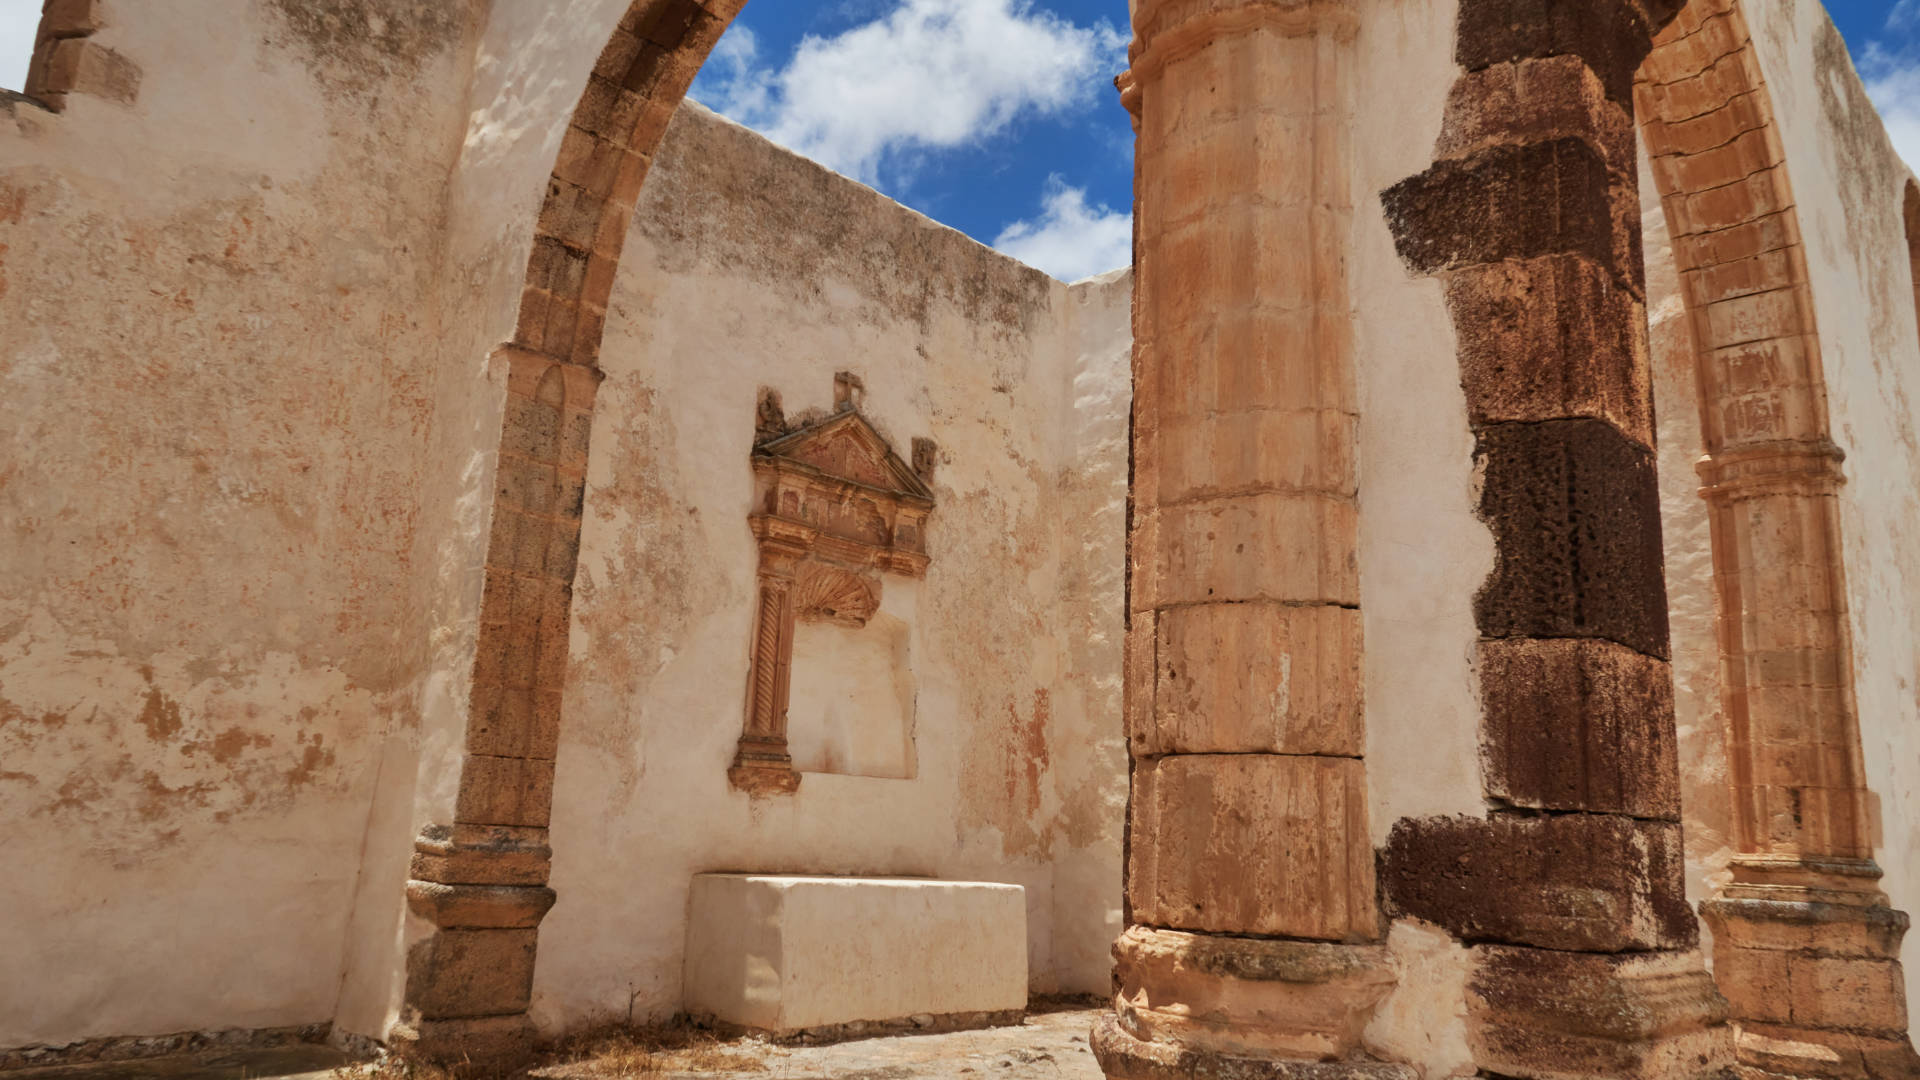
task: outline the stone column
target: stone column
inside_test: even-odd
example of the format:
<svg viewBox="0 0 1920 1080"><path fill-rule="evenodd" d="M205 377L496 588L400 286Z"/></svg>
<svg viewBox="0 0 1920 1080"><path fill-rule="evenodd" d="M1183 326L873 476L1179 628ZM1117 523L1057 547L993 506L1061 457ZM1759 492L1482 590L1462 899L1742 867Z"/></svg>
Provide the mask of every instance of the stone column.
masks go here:
<svg viewBox="0 0 1920 1080"><path fill-rule="evenodd" d="M526 1012L531 993L538 924L556 897L546 885L551 860L547 837L570 626L570 598L577 557L592 406L600 371L505 345L494 358L508 368L508 394L496 475L497 493L489 540L464 758L452 822L426 825L417 840L406 891L409 909L429 930L408 949L403 1009L389 1040L401 1051L454 1064L500 1069L528 1053L534 1033Z"/></svg>
<svg viewBox="0 0 1920 1080"><path fill-rule="evenodd" d="M758 576L759 597L747 697L747 714L736 757L727 774L733 787L758 795L794 792L801 781L788 753L787 722L795 616L792 596L796 567L809 550L813 529L770 515L756 515L750 522L760 542Z"/></svg>
<svg viewBox="0 0 1920 1080"><path fill-rule="evenodd" d="M1631 86L1635 69L1677 4L1654 0L1578 0L1544 3L1462 0L1454 52L1464 72L1450 90L1433 166L1381 194L1399 253L1412 271L1443 281L1479 472L1478 511L1493 536L1497 564L1475 597L1485 816L1400 820L1383 855L1383 894L1394 911L1440 925L1471 946L1468 1039L1481 1073L1536 1078L1711 1077L1732 1064L1725 1009L1697 953L1697 925L1685 899L1677 765L1647 351Z"/></svg>
<svg viewBox="0 0 1920 1080"><path fill-rule="evenodd" d="M1116 945L1116 1006L1095 1027L1093 1047L1109 1078L1300 1075L1412 1075L1405 1067L1357 1060L1361 1029L1393 981L1381 939L1366 811L1355 475L1356 402L1344 254L1351 224L1348 67L1357 22L1348 4L1140 0L1130 72L1119 81L1137 125L1133 477L1125 719L1133 762L1126 893L1130 926Z"/></svg>

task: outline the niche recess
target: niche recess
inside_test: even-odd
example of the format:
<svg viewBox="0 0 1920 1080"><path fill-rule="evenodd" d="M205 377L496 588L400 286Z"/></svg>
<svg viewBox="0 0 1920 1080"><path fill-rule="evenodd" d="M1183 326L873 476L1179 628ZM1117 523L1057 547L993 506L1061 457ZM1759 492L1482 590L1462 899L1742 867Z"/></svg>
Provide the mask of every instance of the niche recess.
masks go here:
<svg viewBox="0 0 1920 1080"><path fill-rule="evenodd" d="M836 375L833 413L789 426L776 392L762 390L752 463L756 487L749 522L758 541L759 602L754 631L745 723L729 778L735 787L758 796L796 791L803 771L908 778L914 774L912 677L907 623L898 613L882 610L884 577L922 578L928 566L924 525L933 508L931 473L936 449L930 440L914 439L912 466L897 455L860 413L861 382L849 373Z"/></svg>

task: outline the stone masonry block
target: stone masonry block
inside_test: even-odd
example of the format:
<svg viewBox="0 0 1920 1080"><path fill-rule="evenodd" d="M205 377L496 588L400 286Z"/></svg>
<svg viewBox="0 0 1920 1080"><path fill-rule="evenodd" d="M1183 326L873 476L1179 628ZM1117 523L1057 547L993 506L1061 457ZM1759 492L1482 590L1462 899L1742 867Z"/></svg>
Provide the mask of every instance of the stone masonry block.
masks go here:
<svg viewBox="0 0 1920 1080"><path fill-rule="evenodd" d="M1368 839L1364 766L1358 759L1253 754L1174 756L1138 762L1134 768L1128 893L1136 923L1173 929L1351 941L1375 939L1380 932L1374 900L1373 860Z"/></svg>
<svg viewBox="0 0 1920 1080"><path fill-rule="evenodd" d="M465 824L478 824L545 827L548 823L552 800L553 764L551 760L488 756L470 753L465 763L455 812L457 822Z"/></svg>
<svg viewBox="0 0 1920 1080"><path fill-rule="evenodd" d="M1668 664L1608 641L1590 639L1506 639L1481 641L1479 677L1484 713L1481 741L1487 794L1519 806L1558 811L1588 811L1678 821L1681 807L1671 676Z"/></svg>
<svg viewBox="0 0 1920 1080"><path fill-rule="evenodd" d="M1598 954L1483 945L1472 950L1473 968L1468 987L1468 1039L1483 1075L1571 1080L1686 1080L1733 1075L1734 1050L1732 1033L1725 1024L1728 1009L1696 952L1663 951Z"/></svg>
<svg viewBox="0 0 1920 1080"><path fill-rule="evenodd" d="M499 1015L525 1011L530 998L536 947L536 928L440 929L410 948L407 961L407 1000L426 1020Z"/></svg>
<svg viewBox="0 0 1920 1080"><path fill-rule="evenodd" d="M1173 607L1160 614L1152 717L1148 729L1135 733L1133 749L1137 756L1219 752L1261 752L1359 756L1363 749L1361 705L1361 618L1359 610L1340 607L1242 603Z"/></svg>
<svg viewBox="0 0 1920 1080"><path fill-rule="evenodd" d="M1461 377L1473 426L1579 417L1606 420L1645 447L1653 446L1653 405L1644 332L1645 314L1640 301L1619 287L1600 265L1583 256L1551 256L1476 266L1446 276L1448 302L1458 334Z"/></svg>
<svg viewBox="0 0 1920 1080"><path fill-rule="evenodd" d="M1610 98L1623 103L1630 101L1635 71L1650 50L1654 28L1633 5L1617 0L1463 0L1459 15L1456 52L1458 63L1473 72L1496 63L1564 55L1578 57L1596 73Z"/></svg>
<svg viewBox="0 0 1920 1080"><path fill-rule="evenodd" d="M1613 815L1569 814L1543 818L1502 814L1484 819L1466 817L1403 819L1395 824L1381 858L1382 892L1393 910L1436 923L1463 940L1585 952L1611 952L1692 947L1697 938L1697 923L1684 895L1682 834L1678 823L1645 822Z"/></svg>
<svg viewBox="0 0 1920 1080"><path fill-rule="evenodd" d="M1028 991L1026 901L1021 886L995 883L886 878L855 878L744 874L698 874L692 880L684 971L684 1007L694 1016L780 1033L851 1023L904 1020L916 1014L1007 1013L1025 1009Z"/></svg>
<svg viewBox="0 0 1920 1080"><path fill-rule="evenodd" d="M1600 265L1636 298L1641 293L1643 276L1635 185L1630 174L1612 172L1590 143L1578 138L1563 138L1520 146L1492 146L1463 159L1447 159L1381 193L1401 259L1419 273L1433 273L1506 260L1557 254L1582 254Z"/></svg>
<svg viewBox="0 0 1920 1080"><path fill-rule="evenodd" d="M1881 960L1858 957L1836 957L1802 954L1787 954L1793 1019L1797 1024L1868 1032L1885 1035L1904 1034L1907 1018L1902 971L1898 960Z"/></svg>
<svg viewBox="0 0 1920 1080"><path fill-rule="evenodd" d="M1477 456L1484 472L1479 513L1494 534L1499 562L1475 599L1476 618L1483 635L1491 637L1588 637L1609 639L1650 656L1668 657L1669 640L1657 485L1652 454L1608 423L1595 420L1565 420L1540 423L1494 425L1479 432Z"/></svg>
<svg viewBox="0 0 1920 1080"><path fill-rule="evenodd" d="M138 66L122 55L86 38L74 37L49 41L45 47L44 60L34 65L40 86L34 88L35 93L56 94L81 93L129 105L137 98L142 75Z"/></svg>
<svg viewBox="0 0 1920 1080"><path fill-rule="evenodd" d="M1153 560L1154 603L1165 604L1262 600L1355 605L1359 602L1356 545L1356 507L1349 501L1316 494L1263 493L1178 504L1156 510L1155 550L1136 552Z"/></svg>
<svg viewBox="0 0 1920 1080"><path fill-rule="evenodd" d="M1435 156L1459 159L1494 144L1525 145L1561 138L1578 138L1591 144L1611 169L1624 172L1635 168L1636 141L1633 120L1622 102L1608 98L1597 76L1576 56L1556 56L1498 64L1460 77L1450 91L1447 111Z"/></svg>

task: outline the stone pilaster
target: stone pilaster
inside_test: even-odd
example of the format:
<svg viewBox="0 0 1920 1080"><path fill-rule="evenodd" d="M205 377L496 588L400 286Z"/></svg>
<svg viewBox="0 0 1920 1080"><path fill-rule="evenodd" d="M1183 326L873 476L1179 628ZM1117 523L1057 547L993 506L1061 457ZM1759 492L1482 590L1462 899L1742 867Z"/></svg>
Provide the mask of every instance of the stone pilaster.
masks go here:
<svg viewBox="0 0 1920 1080"><path fill-rule="evenodd" d="M1135 406L1126 683L1128 735L1133 762L1126 894L1132 926L1116 945L1116 1008L1095 1027L1094 1050L1110 1078L1305 1075L1401 1075L1405 1068L1360 1059L1360 1030L1393 979L1382 945L1366 811L1355 473L1356 400L1344 254L1351 223L1348 68L1357 19L1344 2L1213 4L1158 0L1137 5L1131 69L1118 83L1136 122Z"/></svg>
<svg viewBox="0 0 1920 1080"><path fill-rule="evenodd" d="M758 516L751 519L759 544L758 589L759 593L747 699L747 714L735 759L728 772L732 786L755 795L792 793L799 787L800 775L794 768L788 751L787 722L795 615L793 593L796 564L806 555L814 530L772 516Z"/></svg>
<svg viewBox="0 0 1920 1080"><path fill-rule="evenodd" d="M539 922L556 898L546 886L550 857L547 837L570 623L570 600L578 548L592 403L601 375L597 371L509 345L495 355L507 368L508 395L497 467L497 491L488 549L465 749L452 823L425 826L416 842L407 890L408 909L430 929L409 948L402 1011L389 1040L404 1053L484 1070L506 1067L531 1051L532 1026L527 1018Z"/></svg>
<svg viewBox="0 0 1920 1080"><path fill-rule="evenodd" d="M1677 766L1645 322L1631 86L1635 69L1675 5L1646 0L1579 0L1565 4L1463 0L1455 52L1464 72L1450 92L1433 166L1381 194L1390 229L1409 269L1441 279L1458 340L1458 359L1481 482L1477 508L1497 547L1496 566L1475 597L1484 789L1492 808L1486 816L1397 821L1382 859L1383 893L1394 911L1440 925L1473 947L1468 996L1469 1041L1482 1074L1550 1079L1715 1076L1732 1062L1725 1008L1697 953L1697 924L1685 901Z"/></svg>

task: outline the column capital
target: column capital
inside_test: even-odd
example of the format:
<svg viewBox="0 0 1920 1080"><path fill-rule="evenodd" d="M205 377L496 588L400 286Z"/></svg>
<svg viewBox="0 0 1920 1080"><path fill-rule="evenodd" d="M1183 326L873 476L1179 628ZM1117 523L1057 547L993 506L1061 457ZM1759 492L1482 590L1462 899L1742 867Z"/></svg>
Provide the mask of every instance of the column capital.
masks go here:
<svg viewBox="0 0 1920 1080"><path fill-rule="evenodd" d="M1139 88L1154 80L1169 63L1195 53L1215 40L1267 29L1292 38L1327 33L1341 40L1350 40L1358 31L1358 17L1349 0L1142 0L1134 14L1135 39L1129 51L1130 69L1120 77L1123 105L1133 95L1129 110L1137 113Z"/></svg>
<svg viewBox="0 0 1920 1080"><path fill-rule="evenodd" d="M1713 502L1727 502L1779 494L1832 495L1846 482L1842 467L1846 453L1827 437L1770 440L1712 452L1700 458L1695 467L1702 480L1701 497Z"/></svg>

